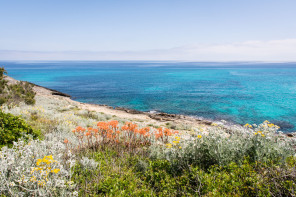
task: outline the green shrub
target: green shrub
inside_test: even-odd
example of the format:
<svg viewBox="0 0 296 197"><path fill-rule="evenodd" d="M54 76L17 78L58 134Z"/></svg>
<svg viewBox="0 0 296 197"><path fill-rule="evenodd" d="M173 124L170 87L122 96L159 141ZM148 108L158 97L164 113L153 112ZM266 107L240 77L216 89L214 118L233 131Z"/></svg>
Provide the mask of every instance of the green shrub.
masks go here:
<svg viewBox="0 0 296 197"><path fill-rule="evenodd" d="M8 85L7 88L7 94L6 96L10 103L18 103L22 101L29 105L33 105L35 104L35 100L34 98L36 94L33 90L33 89L32 85L27 82L20 81L15 84Z"/></svg>
<svg viewBox="0 0 296 197"><path fill-rule="evenodd" d="M260 174L255 171L254 166L250 164L246 159L241 166L233 162L228 165L224 167L220 167L216 165L211 167L208 172L202 171L198 171L198 175L200 178L203 185L202 190L202 194L208 196L256 196L261 195L265 196L264 191L259 188L263 186L263 179Z"/></svg>
<svg viewBox="0 0 296 197"><path fill-rule="evenodd" d="M274 164L273 162L267 165L265 164L260 166L260 174L263 176L265 189L271 196L295 196L296 190L296 170L295 166L296 162L296 158L295 156L293 157L289 157L284 164L278 165Z"/></svg>
<svg viewBox="0 0 296 197"><path fill-rule="evenodd" d="M151 161L150 159L148 169L144 172L139 172L139 175L145 182L149 187L152 187L157 197L158 196L193 196L197 194L201 184L199 178L196 174L185 170L180 173L174 169L174 167L168 161L164 160L159 160Z"/></svg>
<svg viewBox="0 0 296 197"><path fill-rule="evenodd" d="M4 146L8 146L11 147L13 143L13 141L17 141L18 139L22 137L26 140L27 140L31 137L35 138L39 136L40 135L40 131L33 130L31 126L30 126L22 119L21 118L8 113L9 114L4 113L0 110L0 148Z"/></svg>
<svg viewBox="0 0 296 197"><path fill-rule="evenodd" d="M8 84L6 80L4 78L4 74L8 74L7 73L4 68L0 68L0 105L3 105L4 103L11 104L17 104L20 102L24 102L29 105L34 105L35 103L35 94L37 94L33 91L33 87L30 83L26 82L20 81L15 84Z"/></svg>
<svg viewBox="0 0 296 197"><path fill-rule="evenodd" d="M73 174L72 179L77 185L80 196L151 196L153 192L137 175L134 169L136 164L140 157L132 154L119 152L115 149L111 147L86 155L98 162L98 167L94 169L87 169L83 167L83 164L79 163L73 168Z"/></svg>
<svg viewBox="0 0 296 197"><path fill-rule="evenodd" d="M290 160L280 166L275 165L272 160L267 163L252 162L248 159L246 159L240 164L232 162L224 167L216 165L211 166L208 170L203 170L199 167L194 167L190 166L182 171L182 173L176 173L173 166L167 160L154 160L149 162L149 166L145 171L141 171L137 174L144 180L146 184L152 188L157 196L295 196L296 186L296 181L295 158L288 158Z"/></svg>

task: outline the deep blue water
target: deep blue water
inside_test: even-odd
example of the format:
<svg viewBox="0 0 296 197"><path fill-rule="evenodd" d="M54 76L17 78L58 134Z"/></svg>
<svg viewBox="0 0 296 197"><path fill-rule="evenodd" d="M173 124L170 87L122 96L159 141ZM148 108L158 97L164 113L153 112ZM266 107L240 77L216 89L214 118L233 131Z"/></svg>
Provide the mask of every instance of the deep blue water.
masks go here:
<svg viewBox="0 0 296 197"><path fill-rule="evenodd" d="M86 62L71 61L67 62L0 62L6 69L9 75L19 80L28 81L72 95L74 99L82 102L102 104L131 108L147 112L152 110L189 115L193 115L216 120L222 119L241 124L250 123L258 123L268 120L281 126L283 131L289 132L296 131L296 63L193 63L159 62Z"/></svg>

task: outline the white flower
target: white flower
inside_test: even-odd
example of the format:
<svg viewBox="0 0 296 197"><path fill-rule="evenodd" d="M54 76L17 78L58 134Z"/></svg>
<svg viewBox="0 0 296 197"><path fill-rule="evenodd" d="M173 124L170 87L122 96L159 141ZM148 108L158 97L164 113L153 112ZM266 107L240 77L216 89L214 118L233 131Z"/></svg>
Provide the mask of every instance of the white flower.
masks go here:
<svg viewBox="0 0 296 197"><path fill-rule="evenodd" d="M58 187L65 187L65 181L63 180L57 180L56 183Z"/></svg>
<svg viewBox="0 0 296 197"><path fill-rule="evenodd" d="M81 162L81 163L85 168L94 169L97 167L98 163L99 162L97 162L92 159L86 158L88 157L83 157L80 162Z"/></svg>
<svg viewBox="0 0 296 197"><path fill-rule="evenodd" d="M78 192L76 191L75 191L71 194L74 196L78 196Z"/></svg>

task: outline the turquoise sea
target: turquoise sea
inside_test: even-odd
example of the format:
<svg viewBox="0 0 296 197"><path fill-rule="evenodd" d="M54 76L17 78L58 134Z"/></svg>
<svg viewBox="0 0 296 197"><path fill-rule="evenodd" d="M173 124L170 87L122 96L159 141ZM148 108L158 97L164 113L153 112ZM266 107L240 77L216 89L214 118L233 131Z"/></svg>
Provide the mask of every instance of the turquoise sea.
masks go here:
<svg viewBox="0 0 296 197"><path fill-rule="evenodd" d="M265 63L243 62L220 63L210 62L134 62L118 62L86 61L39 62L0 62L6 69L9 75L19 80L28 81L69 94L77 101L123 107L146 111L160 111L171 113L190 115L216 120L226 120L241 124L250 123L260 123L267 120L279 125L286 132L296 131L296 63Z"/></svg>

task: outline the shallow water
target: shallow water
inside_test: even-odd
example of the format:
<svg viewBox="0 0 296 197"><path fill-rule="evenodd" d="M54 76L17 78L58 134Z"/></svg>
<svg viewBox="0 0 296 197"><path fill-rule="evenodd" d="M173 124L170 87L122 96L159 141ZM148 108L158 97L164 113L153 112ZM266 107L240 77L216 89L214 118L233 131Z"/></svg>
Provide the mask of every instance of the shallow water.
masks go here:
<svg viewBox="0 0 296 197"><path fill-rule="evenodd" d="M11 77L21 80L28 81L72 95L74 99L82 102L102 104L131 108L143 111L161 111L165 112L199 116L216 120L222 119L241 124L250 123L259 123L266 120L276 123L286 132L296 131L296 63L205 63L151 62L86 62L70 61L68 62L0 62L6 69Z"/></svg>

